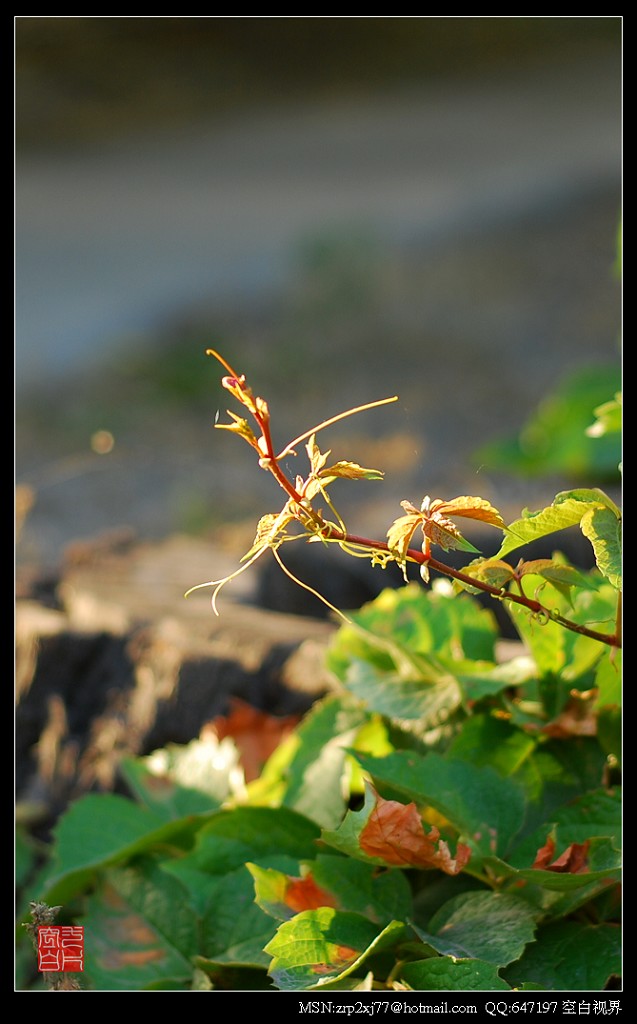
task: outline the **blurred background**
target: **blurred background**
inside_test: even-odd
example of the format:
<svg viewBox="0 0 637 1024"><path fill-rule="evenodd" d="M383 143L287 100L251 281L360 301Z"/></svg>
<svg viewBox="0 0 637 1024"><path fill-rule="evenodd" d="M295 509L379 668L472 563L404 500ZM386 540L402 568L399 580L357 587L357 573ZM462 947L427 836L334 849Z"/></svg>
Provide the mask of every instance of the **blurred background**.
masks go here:
<svg viewBox="0 0 637 1024"><path fill-rule="evenodd" d="M18 563L54 567L70 542L129 527L142 540L189 532L241 551L262 514L279 509L283 497L240 440L212 427L233 401L220 387L221 367L204 352L214 346L270 405L279 444L350 406L396 394L401 401L337 424L321 437L333 455L386 471L385 482L338 482L332 497L353 531L382 538L404 499L481 494L511 519L574 483L618 487L615 452L585 439L573 446L573 423L589 424L590 410L619 388L620 289L617 262L621 193L621 18L615 17L16 17L16 468L19 518ZM290 471L307 469L302 448Z"/></svg>

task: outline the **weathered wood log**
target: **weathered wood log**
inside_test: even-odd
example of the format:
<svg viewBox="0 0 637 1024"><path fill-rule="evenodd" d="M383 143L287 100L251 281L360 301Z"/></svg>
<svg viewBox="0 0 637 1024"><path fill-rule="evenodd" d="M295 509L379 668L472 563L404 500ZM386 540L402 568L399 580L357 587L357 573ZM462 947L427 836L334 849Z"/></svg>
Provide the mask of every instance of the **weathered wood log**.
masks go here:
<svg viewBox="0 0 637 1024"><path fill-rule="evenodd" d="M184 601L183 592L194 583L235 570L237 561L206 543L175 536L160 544L113 544L77 545L68 552L56 587L48 588L58 605L52 609L24 595L17 601L17 791L19 807L27 818L54 819L69 800L87 791L117 789L117 767L124 756L145 754L168 743L185 743L196 737L207 722L227 712L234 697L277 716L301 713L335 684L323 665L323 653L336 627L329 622L268 611L249 605L250 581L241 578L221 596L221 615L213 615L208 591L199 591ZM37 593L37 581L31 581L31 591Z"/></svg>

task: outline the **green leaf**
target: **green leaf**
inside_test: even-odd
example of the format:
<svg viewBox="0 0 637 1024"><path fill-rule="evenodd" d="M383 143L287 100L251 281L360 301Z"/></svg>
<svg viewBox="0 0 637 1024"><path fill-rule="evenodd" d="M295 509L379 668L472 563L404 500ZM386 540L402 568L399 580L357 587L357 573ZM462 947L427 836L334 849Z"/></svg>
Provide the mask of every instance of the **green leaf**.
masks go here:
<svg viewBox="0 0 637 1024"><path fill-rule="evenodd" d="M89 794L71 805L54 830L55 848L50 875L47 879L44 898L48 903L65 902L89 883L96 869L114 864L168 842L176 844L188 842L206 818L191 816L166 824L161 816L122 797L112 794L93 795Z"/></svg>
<svg viewBox="0 0 637 1024"><path fill-rule="evenodd" d="M154 861L146 860L135 865L109 871L87 903L87 912L84 922L85 954L85 974L95 988L106 990L142 990L157 982L179 983L185 989L192 975L191 957L197 952L197 920L186 899L184 890L178 881L165 874Z"/></svg>
<svg viewBox="0 0 637 1024"><path fill-rule="evenodd" d="M596 669L595 685L598 689L598 696L596 702L596 708L602 708L608 706L621 707L622 701L622 653L620 649L613 652L608 652L607 656L600 659Z"/></svg>
<svg viewBox="0 0 637 1024"><path fill-rule="evenodd" d="M513 726L507 721L489 714L477 714L468 718L463 724L462 729L453 740L448 751L449 757L481 766L492 766L501 776L510 776L519 771L536 749L536 741L532 736Z"/></svg>
<svg viewBox="0 0 637 1024"><path fill-rule="evenodd" d="M216 878L214 887L208 890L208 906L201 923L201 946L199 950L208 965L251 967L267 967L270 959L263 949L276 932L276 922L255 903L254 883L249 871L245 866Z"/></svg>
<svg viewBox="0 0 637 1024"><path fill-rule="evenodd" d="M451 956L441 956L413 962L404 965L401 972L401 979L413 989L419 991L510 991L510 986L500 978L497 967L490 963L476 959L457 959Z"/></svg>
<svg viewBox="0 0 637 1024"><path fill-rule="evenodd" d="M343 781L348 756L346 748L354 742L358 730L368 719L366 712L358 705L354 705L341 697L330 697L316 704L297 729L295 751L284 769L285 788L282 800L284 805L304 815L324 827L332 827L341 819L345 809L346 793Z"/></svg>
<svg viewBox="0 0 637 1024"><path fill-rule="evenodd" d="M570 588L574 586L588 588L590 583L588 578L571 566L555 559L538 559L520 563L516 570L516 574L521 577L531 575L537 575L548 582L571 603Z"/></svg>
<svg viewBox="0 0 637 1024"><path fill-rule="evenodd" d="M440 953L459 959L474 958L499 967L507 965L521 956L527 944L534 941L536 912L518 897L506 893L484 892L467 892L451 899L432 917L427 931L414 927L420 938Z"/></svg>
<svg viewBox="0 0 637 1024"><path fill-rule="evenodd" d="M594 409L595 421L586 430L587 436L596 438L605 436L607 434L620 433L622 429L622 393L618 392L613 399L600 405Z"/></svg>
<svg viewBox="0 0 637 1024"><path fill-rule="evenodd" d="M492 613L482 608L467 595L455 595L447 580L435 581L430 591L414 583L398 589L386 589L374 600L352 615L354 626L341 626L328 652L328 666L343 681L349 665L353 659L368 661L382 669L399 670L406 658L415 655L435 655L437 659L463 656L469 659L494 661L495 641L498 635L497 623ZM408 672L414 660L405 662Z"/></svg>
<svg viewBox="0 0 637 1024"><path fill-rule="evenodd" d="M397 871L378 872L373 866L339 856L319 855L313 864L312 873L317 884L331 891L337 899L339 908L344 910L361 913L381 925L389 924L393 920L405 921L410 917L412 909L412 897L410 884L405 874Z"/></svg>
<svg viewBox="0 0 637 1024"><path fill-rule="evenodd" d="M498 560L517 548L547 535L580 523L584 515L594 509L605 508L613 512L616 517L620 517L619 510L612 500L599 489L580 489L559 493L550 506L532 513L527 513L509 525L508 532L500 549L493 557Z"/></svg>
<svg viewBox="0 0 637 1024"><path fill-rule="evenodd" d="M560 921L546 926L539 931L535 942L526 949L522 957L504 972L508 982L515 986L524 981L533 981L545 990L569 992L603 990L611 978L621 974L621 935L619 927L612 925L586 925L571 921Z"/></svg>
<svg viewBox="0 0 637 1024"><path fill-rule="evenodd" d="M553 393L544 398L517 437L494 442L481 448L475 455L476 464L528 476L555 474L572 478L618 480L617 468L621 457L620 435L607 434L591 437L587 429L591 422L591 411L604 402L621 387L621 366L596 366L581 370L561 383Z"/></svg>
<svg viewBox="0 0 637 1024"><path fill-rule="evenodd" d="M450 663L449 667L459 682L462 690L465 706L471 707L474 703L511 687L520 687L536 677L537 671L533 660L525 654L501 663L460 660Z"/></svg>
<svg viewBox="0 0 637 1024"><path fill-rule="evenodd" d="M460 705L462 696L458 682L443 666L428 664L427 677L417 676L406 680L401 673L381 672L365 661L353 661L346 674L345 683L349 691L361 700L368 709L391 718L420 721L425 728L433 728L448 717L450 713ZM434 681L430 678L434 672L439 677ZM414 673L417 673L416 661L414 657Z"/></svg>
<svg viewBox="0 0 637 1024"><path fill-rule="evenodd" d="M621 590L622 584L622 561L621 522L610 508L593 508L583 516L581 522L582 532L590 542L593 548L597 566L602 574L606 577L617 590Z"/></svg>
<svg viewBox="0 0 637 1024"><path fill-rule="evenodd" d="M541 675L553 680L560 676L566 692L578 682L579 677L590 673L601 657L608 653L606 645L597 640L566 630L556 622L535 618L519 605L507 604L507 610L518 631L528 647ZM592 579L590 589L573 592L569 601L547 584L539 598L549 609L565 615L574 622L602 632L614 632L617 600L617 593L608 583L599 582L599 576L596 581ZM587 680L582 688L588 689L591 681Z"/></svg>
<svg viewBox="0 0 637 1024"><path fill-rule="evenodd" d="M554 834L558 854L563 852L571 843L581 844L590 839L604 837L611 840L616 851L621 849L621 794L618 788L612 790L598 789L581 795L578 799L570 801L554 811L550 821L545 821L511 851L506 860L513 867L524 869L532 865L538 852L544 845L549 835Z"/></svg>
<svg viewBox="0 0 637 1024"><path fill-rule="evenodd" d="M248 807L238 807L231 810L221 811L199 831L194 849L179 860L179 869L188 868L210 875L223 875L249 862L261 863L263 858L275 855L292 857L297 860L313 859L318 851L316 843L320 836L320 829L315 823L288 808Z"/></svg>
<svg viewBox="0 0 637 1024"><path fill-rule="evenodd" d="M504 779L492 768L479 766L460 760L443 757L433 753L423 757L413 752L399 751L382 758L374 758L359 754L357 759L361 765L378 783L388 785L419 804L432 806L466 837L468 842L482 854L504 853L519 830L524 819L524 796L521 787L510 779Z"/></svg>
<svg viewBox="0 0 637 1024"><path fill-rule="evenodd" d="M120 766L123 777L137 798L147 807L168 821L192 814L208 813L218 808L233 793L232 778L238 772L239 754L230 737L219 742L213 734L203 740L197 739L184 746L173 744L146 757L124 759Z"/></svg>
<svg viewBox="0 0 637 1024"><path fill-rule="evenodd" d="M346 977L363 964L368 956L396 944L405 932L405 926L398 922L393 922L381 930L366 918L358 914L337 911L331 908L322 908L302 912L280 926L275 936L266 947L266 952L272 956L269 972L278 988L286 990L314 989L336 980Z"/></svg>
<svg viewBox="0 0 637 1024"><path fill-rule="evenodd" d="M527 798L527 814L523 834L527 836L554 818L568 802L578 799L586 790L596 790L606 767L606 756L596 738L574 737L567 742L556 740L540 743L516 775L516 779L523 785Z"/></svg>
<svg viewBox="0 0 637 1024"><path fill-rule="evenodd" d="M35 868L38 858L38 851L35 844L27 833L22 828L18 827L15 832L15 884L19 888L25 884Z"/></svg>

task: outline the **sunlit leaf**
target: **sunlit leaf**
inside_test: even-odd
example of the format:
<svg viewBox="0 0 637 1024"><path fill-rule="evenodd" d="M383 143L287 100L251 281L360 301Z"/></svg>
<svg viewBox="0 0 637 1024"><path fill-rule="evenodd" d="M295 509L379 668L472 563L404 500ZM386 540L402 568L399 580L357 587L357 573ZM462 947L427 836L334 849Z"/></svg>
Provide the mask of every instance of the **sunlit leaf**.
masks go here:
<svg viewBox="0 0 637 1024"><path fill-rule="evenodd" d="M476 560L468 565L463 567L463 573L498 589L502 589L515 578L515 571L512 566L502 560L493 558Z"/></svg>
<svg viewBox="0 0 637 1024"><path fill-rule="evenodd" d="M528 561L523 561L516 568L516 575L521 577L527 575L538 575L545 579L562 592L566 593L571 586L588 588L590 582L585 576L573 567L555 559L539 559Z"/></svg>
<svg viewBox="0 0 637 1024"><path fill-rule="evenodd" d="M358 729L369 719L365 709L349 698L330 696L315 704L296 731L297 745L284 770L284 789L281 799L283 804L324 827L331 827L342 819L348 797L345 779L349 757L346 749L354 742Z"/></svg>
<svg viewBox="0 0 637 1024"><path fill-rule="evenodd" d="M501 547L494 557L501 558L510 551L547 535L580 523L586 513L595 508L608 508L618 519L621 513L613 501L600 489L579 489L559 493L551 505L535 512L527 512L520 518L511 523L508 528L508 533Z"/></svg>
<svg viewBox="0 0 637 1024"><path fill-rule="evenodd" d="M359 811L349 811L336 831L323 830L322 841L351 857L371 863L396 867L438 868L448 874L457 874L469 861L470 851L463 844L459 844L456 858L452 857L447 844L441 840L439 830L432 827L427 835L424 824L414 804L405 805L395 801L384 801L368 784L363 808Z"/></svg>
<svg viewBox="0 0 637 1024"><path fill-rule="evenodd" d="M414 656L412 670L409 674L401 665L402 670L380 671L373 665L361 660L352 661L344 681L347 689L364 703L368 710L395 718L420 721L427 728L432 728L448 718L449 714L461 705L462 693L458 680L443 665L427 664L425 658ZM422 663L422 673L418 675L418 661Z"/></svg>
<svg viewBox="0 0 637 1024"><path fill-rule="evenodd" d="M345 461L340 461L321 471L320 476L332 479L340 478L380 480L384 478L384 473L375 469L370 469L362 467L356 463Z"/></svg>
<svg viewBox="0 0 637 1024"><path fill-rule="evenodd" d="M498 510L493 507L487 500L478 497L468 496L461 496L448 501L437 499L430 504L430 514L438 512L445 516L453 516L467 518L505 530L506 526Z"/></svg>
<svg viewBox="0 0 637 1024"><path fill-rule="evenodd" d="M455 550L461 550L474 553L480 553L478 549L465 538L455 524L439 512L434 512L431 517L423 520L422 524L423 534L433 543L441 547L444 551Z"/></svg>
<svg viewBox="0 0 637 1024"><path fill-rule="evenodd" d="M244 562L266 545L271 545L281 538L285 531L286 526L295 518L287 505L278 513L269 513L261 517L257 525L257 530L253 544L249 551L242 556L241 561Z"/></svg>
<svg viewBox="0 0 637 1024"><path fill-rule="evenodd" d="M598 438L610 434L621 432L622 426L622 393L618 392L613 399L598 406L594 410L595 422L586 429L586 434L590 437Z"/></svg>
<svg viewBox="0 0 637 1024"><path fill-rule="evenodd" d="M224 743L218 737L204 731L201 737L185 745L170 744L146 757L124 759L120 765L121 774L136 797L148 807L169 821L191 814L207 813L217 808L243 784L243 774L239 765L239 752L231 740Z"/></svg>
<svg viewBox="0 0 637 1024"><path fill-rule="evenodd" d="M302 912L280 926L275 936L264 949L272 958L269 972L278 988L286 990L313 989L350 974L362 964L368 956L394 945L405 932L405 926L395 921L382 930L362 915L337 911L331 908L321 908Z"/></svg>
<svg viewBox="0 0 637 1024"><path fill-rule="evenodd" d="M215 423L215 428L229 431L237 434L242 437L253 447L257 448L258 444L257 439L247 420L238 416L229 410L227 410L230 417L232 418L233 422L228 424L220 423Z"/></svg>
<svg viewBox="0 0 637 1024"><path fill-rule="evenodd" d="M316 443L315 434L312 434L308 441L306 448L311 468L313 474L319 475L325 464L330 454L329 450L322 454Z"/></svg>
<svg viewBox="0 0 637 1024"><path fill-rule="evenodd" d="M400 517L393 522L387 533L387 540L390 550L396 553L399 561L404 561L407 556L407 552L411 544L412 538L416 530L422 523L422 516L417 512L414 514L410 514Z"/></svg>
<svg viewBox="0 0 637 1024"><path fill-rule="evenodd" d="M303 910L325 907L360 913L383 926L394 920L406 920L412 912L412 901L409 883L401 872L379 872L375 866L343 857L320 855L310 864L301 864L301 874L292 875L275 869L251 864L246 865L254 879L257 904L270 915L280 920L288 920Z"/></svg>
<svg viewBox="0 0 637 1024"><path fill-rule="evenodd" d="M622 585L622 557L621 522L611 510L605 507L592 509L581 519L581 528L583 533L591 543L598 568L616 589L620 590Z"/></svg>

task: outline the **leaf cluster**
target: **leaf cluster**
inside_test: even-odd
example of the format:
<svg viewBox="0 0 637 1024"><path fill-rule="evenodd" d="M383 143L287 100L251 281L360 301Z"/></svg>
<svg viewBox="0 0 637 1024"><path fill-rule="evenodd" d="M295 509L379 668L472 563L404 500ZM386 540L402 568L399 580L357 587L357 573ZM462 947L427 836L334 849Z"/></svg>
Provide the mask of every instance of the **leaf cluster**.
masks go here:
<svg viewBox="0 0 637 1024"><path fill-rule="evenodd" d="M390 526L385 543L349 534L326 490L335 479L377 479L383 475L345 460L329 465L315 434L340 416L304 433L275 455L268 405L222 360L228 372L222 383L255 419L260 435L234 413L226 428L247 441L287 494L282 511L261 517L254 544L237 573L290 539L332 542L377 564L416 562L427 583L430 565L447 576L428 589L414 583L386 592L345 620L326 655L336 688L300 721L275 726L240 711L190 744L122 762L122 776L130 795L86 795L71 806L57 824L51 858L33 880L34 852L23 835L18 848L24 899L61 907L68 920L85 926L86 978L93 989L437 990L604 990L620 976L621 771L620 510L604 492L589 487L559 493L551 505L506 524L487 500L472 496L401 503L405 513ZM505 561L511 551L570 527L579 527L592 546L597 568L584 574L561 557ZM434 560L431 546L479 553L457 528L456 517L501 529L504 539L494 558L477 558L460 572ZM513 656L501 657L496 617L473 599L478 590L502 602L521 640ZM310 474L289 480L278 463L305 440ZM615 405L597 409L598 432L614 428ZM236 574L212 584L213 597ZM409 545L420 530L421 550ZM330 519L313 502L325 502Z"/></svg>
<svg viewBox="0 0 637 1024"><path fill-rule="evenodd" d="M53 856L35 887L42 902L63 906L73 922L84 924L87 955L84 979L97 990L267 988L285 990L362 989L602 990L620 971L619 916L620 846L619 654L591 639L566 632L554 623L533 626L524 614L526 651L504 662L496 660L497 627L491 613L441 580L429 591L414 584L384 592L337 632L328 661L341 689L317 704L267 759L258 778L245 782L238 748L227 731L122 764L131 796L87 795L70 807L56 828ZM614 590L597 579L588 590L598 615L613 617Z"/></svg>

